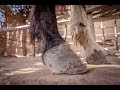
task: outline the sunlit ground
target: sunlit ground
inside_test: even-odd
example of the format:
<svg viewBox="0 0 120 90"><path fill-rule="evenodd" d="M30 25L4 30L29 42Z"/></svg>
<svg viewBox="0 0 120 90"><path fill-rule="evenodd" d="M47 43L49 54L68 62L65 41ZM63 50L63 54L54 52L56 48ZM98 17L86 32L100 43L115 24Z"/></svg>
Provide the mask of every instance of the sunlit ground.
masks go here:
<svg viewBox="0 0 120 90"><path fill-rule="evenodd" d="M20 69L9 73L5 73L4 75L12 75L19 74L32 73L38 70L39 70L43 68L22 68L24 69Z"/></svg>

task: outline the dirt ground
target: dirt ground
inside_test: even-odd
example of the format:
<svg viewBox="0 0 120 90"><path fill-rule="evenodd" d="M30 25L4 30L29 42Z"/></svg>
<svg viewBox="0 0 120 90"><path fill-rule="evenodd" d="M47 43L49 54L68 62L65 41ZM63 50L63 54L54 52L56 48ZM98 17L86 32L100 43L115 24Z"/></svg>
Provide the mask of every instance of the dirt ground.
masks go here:
<svg viewBox="0 0 120 90"><path fill-rule="evenodd" d="M88 72L84 74L78 75L52 75L51 71L44 66L41 60L41 57L0 57L0 85L120 85L120 59L116 58L118 57L110 56L112 57L108 57L108 60L114 64L104 65L87 65L88 67Z"/></svg>

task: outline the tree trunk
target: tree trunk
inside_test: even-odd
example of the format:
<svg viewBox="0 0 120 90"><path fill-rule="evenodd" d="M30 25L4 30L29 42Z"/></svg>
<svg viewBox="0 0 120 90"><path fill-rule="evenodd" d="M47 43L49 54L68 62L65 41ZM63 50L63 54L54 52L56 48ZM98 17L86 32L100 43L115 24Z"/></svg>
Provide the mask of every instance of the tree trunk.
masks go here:
<svg viewBox="0 0 120 90"><path fill-rule="evenodd" d="M35 39L39 40L37 41L43 43L42 45L44 46L42 50L43 50L42 59L45 65L47 65L50 70L55 74L78 74L83 73L87 71L87 67L86 66L83 62L83 61L79 59L79 58L75 53L73 50L71 50L69 46L65 41L60 35L58 31L57 24L57 22L55 12L55 5L49 6L51 5L35 5L32 11L31 24L31 28L30 33L31 41Z"/></svg>
<svg viewBox="0 0 120 90"><path fill-rule="evenodd" d="M73 5L72 8L71 23L71 29L73 36L74 44L75 42L77 46L79 42L79 44L84 48L84 51L83 56L87 63L92 64L102 64L106 63L106 56L104 54L104 49L99 45L98 45L93 37L93 33L92 35L91 30L92 29L89 23L91 22L88 19L88 17L85 11L85 7L84 7L81 5Z"/></svg>

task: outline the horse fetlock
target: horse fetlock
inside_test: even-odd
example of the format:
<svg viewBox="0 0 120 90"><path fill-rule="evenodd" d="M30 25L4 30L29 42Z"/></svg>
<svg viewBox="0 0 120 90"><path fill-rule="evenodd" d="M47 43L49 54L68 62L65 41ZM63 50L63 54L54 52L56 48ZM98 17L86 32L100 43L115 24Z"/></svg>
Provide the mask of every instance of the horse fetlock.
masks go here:
<svg viewBox="0 0 120 90"><path fill-rule="evenodd" d="M89 64L106 64L107 63L106 58L106 57L102 51L100 50L96 50L95 48L92 53L86 57L86 62Z"/></svg>
<svg viewBox="0 0 120 90"><path fill-rule="evenodd" d="M54 49L52 50L53 49L46 51L48 52L44 53L44 56L43 56L46 63L46 64L54 74L78 74L78 71L80 74L80 70L82 72L86 70L87 66L83 63L75 53L75 52L68 47L69 48L64 48L68 46L64 44L63 44L62 48L61 46L54 47ZM52 51L54 50L54 52Z"/></svg>

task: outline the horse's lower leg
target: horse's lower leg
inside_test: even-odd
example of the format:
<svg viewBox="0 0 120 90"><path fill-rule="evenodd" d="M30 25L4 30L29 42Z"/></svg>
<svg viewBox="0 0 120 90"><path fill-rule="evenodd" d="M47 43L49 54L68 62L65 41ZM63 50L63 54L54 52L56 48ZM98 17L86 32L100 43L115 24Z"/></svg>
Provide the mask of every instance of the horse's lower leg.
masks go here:
<svg viewBox="0 0 120 90"><path fill-rule="evenodd" d="M93 37L90 31L91 29L88 23L91 23L87 21L87 18L88 20L87 15L83 6L81 5L73 5L72 8L71 23L71 29L73 34L73 38L75 42L76 44L76 42L80 44L84 49L84 59L85 59L87 63L92 64L102 64L107 63L106 61L106 57L104 53L103 54L104 50L101 46L97 44L93 38Z"/></svg>
<svg viewBox="0 0 120 90"><path fill-rule="evenodd" d="M58 31L57 24L57 22L55 12L55 5L36 5L34 8L31 19L31 30L30 32L31 40L37 39L39 42L42 42L43 48L43 52L42 57L44 62L50 69L54 74L77 74L81 73L86 72L87 68L86 66L73 51L74 50L71 50L69 46L65 41L60 35Z"/></svg>

